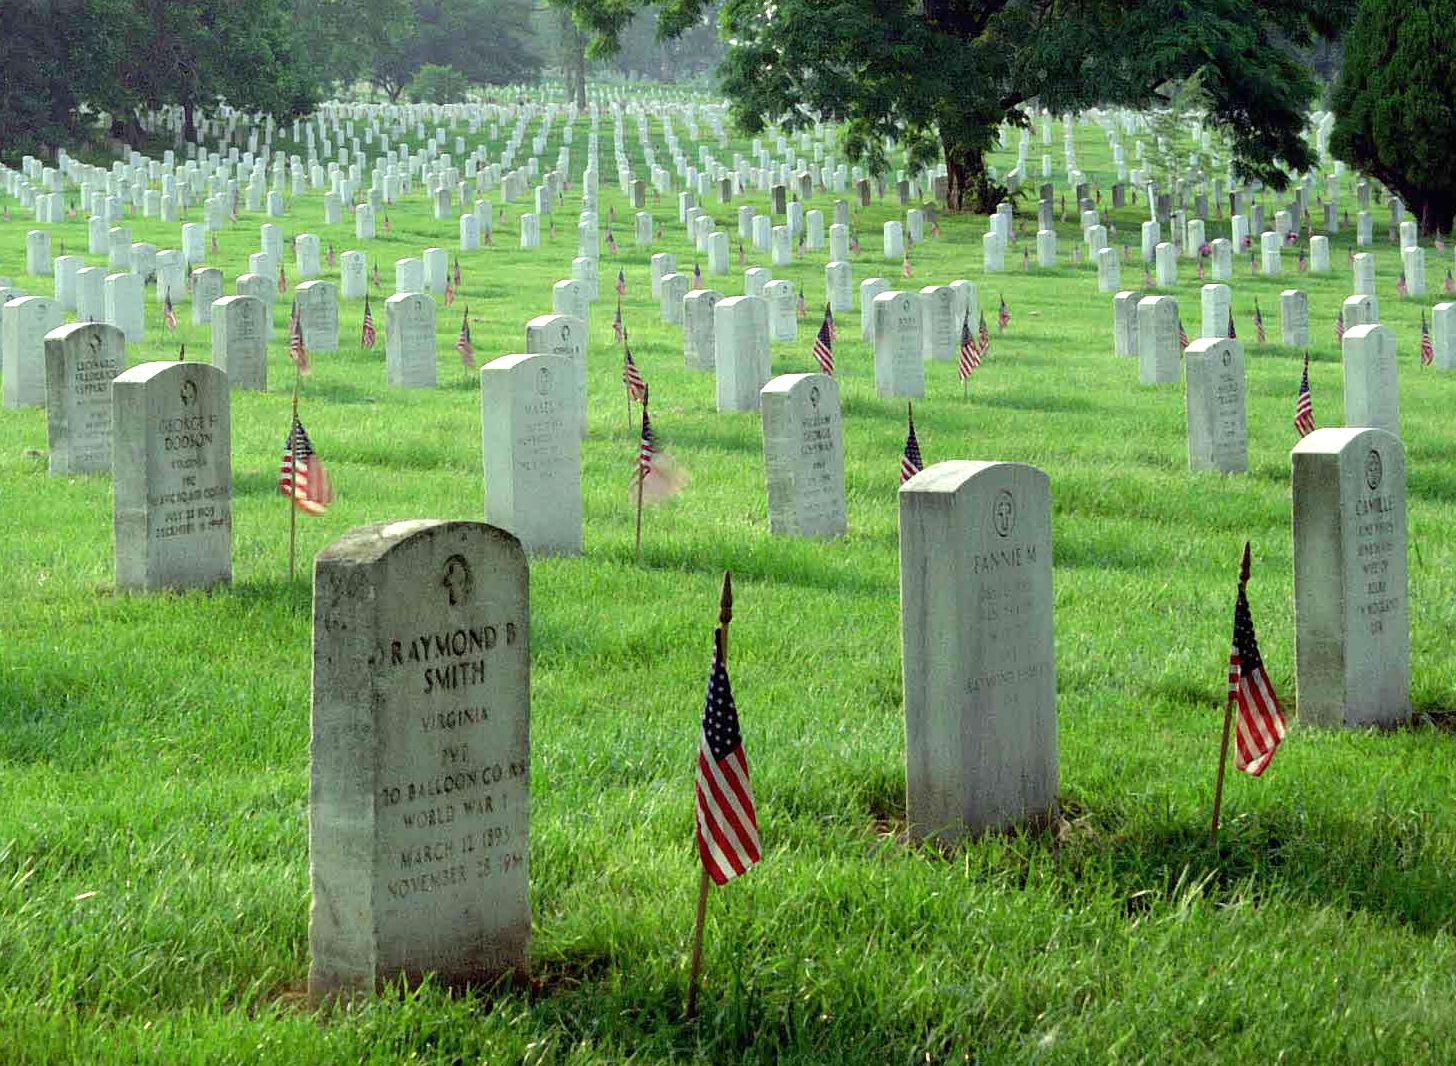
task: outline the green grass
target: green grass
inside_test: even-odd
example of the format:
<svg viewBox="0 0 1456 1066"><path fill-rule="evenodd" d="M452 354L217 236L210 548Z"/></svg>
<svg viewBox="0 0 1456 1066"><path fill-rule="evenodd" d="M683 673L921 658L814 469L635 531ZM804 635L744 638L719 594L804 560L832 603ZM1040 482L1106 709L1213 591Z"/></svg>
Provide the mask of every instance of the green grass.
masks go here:
<svg viewBox="0 0 1456 1066"><path fill-rule="evenodd" d="M1316 420L1340 424L1340 360L1329 325L1349 287L1348 230L1333 243L1333 274L1251 278L1240 256L1234 303L1248 363L1250 474L1231 478L1187 473L1182 387L1139 387L1135 362L1112 355L1111 304L1089 266L1022 273L981 276L982 218L942 217L943 237L916 246L914 286L970 277L990 313L1003 293L1014 317L962 401L953 364L933 364L915 417L925 457L1030 461L1051 474L1063 824L1050 836L993 838L945 855L904 848L893 837L904 816L896 496L904 406L874 398L871 356L849 314L836 349L845 415L849 536L824 545L768 537L758 416L715 414L712 377L683 369L680 329L661 325L602 123L602 219L615 206L620 257L603 254L590 360L590 435L583 448L586 557L532 564L532 987L453 998L432 987L318 1015L306 1010L310 591L307 565L287 580L287 509L274 484L289 408L284 302L276 306L269 393L234 396L234 587L214 595L113 595L109 478L48 479L43 410L0 411L0 1062L725 1062L1452 1061L1456 983L1456 767L1450 736L1427 724L1389 734L1308 731L1297 723L1264 779L1229 781L1222 851L1205 846L1239 548L1254 541L1253 611L1273 681L1294 713L1289 454L1301 352L1248 343L1256 294L1276 339L1281 288L1309 291ZM451 351L460 308L439 312L440 388L402 391L384 385L383 349L357 349L362 303L342 307L340 354L316 354L301 413L340 493L325 517L299 520L303 560L355 525L401 517L480 518L483 512L478 386ZM1399 334L1410 499L1413 702L1438 722L1456 703L1449 634L1456 619L1456 438L1448 427L1456 380L1416 366L1420 300L1395 300L1396 256L1376 207L1381 318ZM700 1024L680 1020L697 873L691 843L691 768L721 571L735 574L733 673L766 844L765 862L711 899ZM514 353L574 255L585 120L571 149L576 185L540 253L519 250L516 202L491 248L460 256L478 356ZM645 516L643 565L633 565L628 476L634 453L609 326L617 266L630 281L624 313L653 396L656 427L693 480L683 496ZM457 243L420 196L389 209L394 231L366 248L390 286L395 258ZM169 337L148 292L148 340L127 350L128 363L209 351L209 333L189 323ZM902 214L892 198L857 214L855 281L900 270L878 256L880 223ZM284 228L353 249L352 226L323 227L320 193L293 200ZM50 279L23 278L25 220L0 228L0 274L48 295ZM258 215L221 235L227 291L257 245ZM1110 196L1110 155L1100 129L1078 128L1078 160ZM823 306L823 255L777 270ZM796 344L774 345L776 372L808 370L815 311ZM667 196L652 210L687 273L695 260ZM134 239L178 248L181 227L133 218ZM1176 294L1195 333L1198 283L1187 261ZM85 219L53 228L72 253L85 249ZM1135 248L1143 200L1113 218ZM709 208L736 236L736 204ZM735 272L707 283L740 294ZM1450 264L1429 259L1433 291Z"/></svg>

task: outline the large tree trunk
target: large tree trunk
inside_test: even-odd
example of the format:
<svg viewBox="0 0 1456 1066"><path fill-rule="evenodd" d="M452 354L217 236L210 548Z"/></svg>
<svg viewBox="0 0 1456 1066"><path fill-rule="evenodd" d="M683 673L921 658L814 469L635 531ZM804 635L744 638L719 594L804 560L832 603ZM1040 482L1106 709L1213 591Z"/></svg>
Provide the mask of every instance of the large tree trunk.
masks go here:
<svg viewBox="0 0 1456 1066"><path fill-rule="evenodd" d="M183 131L184 142L192 142L196 140L197 132L195 121L195 101L188 99L183 101L184 122Z"/></svg>
<svg viewBox="0 0 1456 1066"><path fill-rule="evenodd" d="M942 147L945 155L948 178L947 209L954 211L971 211L984 214L994 213L996 206L1005 196L1005 189L991 181L981 152L942 139Z"/></svg>
<svg viewBox="0 0 1456 1066"><path fill-rule="evenodd" d="M576 26L568 8L562 6L559 10L564 80L568 97L573 97L578 109L585 110L587 106L586 79L585 37Z"/></svg>

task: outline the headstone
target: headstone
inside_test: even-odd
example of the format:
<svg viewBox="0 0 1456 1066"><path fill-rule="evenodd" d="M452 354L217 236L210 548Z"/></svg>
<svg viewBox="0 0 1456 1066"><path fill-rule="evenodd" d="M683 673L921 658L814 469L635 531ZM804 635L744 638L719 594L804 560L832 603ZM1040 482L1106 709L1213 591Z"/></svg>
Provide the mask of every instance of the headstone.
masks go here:
<svg viewBox="0 0 1456 1066"><path fill-rule="evenodd" d="M1044 825L1056 821L1059 789L1049 480L1041 470L1024 464L951 461L930 466L900 488L900 527L903 702L906 722L906 813L910 838L949 842L1026 823Z"/></svg>
<svg viewBox="0 0 1456 1066"><path fill-rule="evenodd" d="M104 281L104 291L105 321L121 329L129 343L141 343L145 334L145 301L143 283L139 275L130 272L109 274Z"/></svg>
<svg viewBox="0 0 1456 1066"><path fill-rule="evenodd" d="M1342 342L1343 358L1345 421L1347 426L1379 428L1400 436L1398 365L1394 331L1385 326L1374 324L1347 328Z"/></svg>
<svg viewBox="0 0 1456 1066"><path fill-rule="evenodd" d="M1120 261L1117 251L1112 248L1104 247L1096 253L1098 273L1098 291L1104 293L1114 293L1118 291L1120 284Z"/></svg>
<svg viewBox="0 0 1456 1066"><path fill-rule="evenodd" d="M104 285L106 269L102 267L82 267L76 273L76 295L77 299L76 316L78 322L103 322L105 318Z"/></svg>
<svg viewBox="0 0 1456 1066"><path fill-rule="evenodd" d="M1333 727L1394 726L1411 715L1405 460L1402 443L1395 435L1377 428L1324 428L1306 435L1292 450L1296 686L1300 722Z"/></svg>
<svg viewBox="0 0 1456 1066"><path fill-rule="evenodd" d="M1299 348L1307 348L1310 342L1309 333L1308 294L1300 290L1284 290L1280 295L1281 329L1281 340L1284 345Z"/></svg>
<svg viewBox="0 0 1456 1066"><path fill-rule="evenodd" d="M296 298L304 343L308 353L334 352L338 350L339 319L337 290L333 283L322 280L314 280L303 283L296 288Z"/></svg>
<svg viewBox="0 0 1456 1066"><path fill-rule="evenodd" d="M49 231L41 230L29 230L26 237L26 274L36 277L44 277L52 274L51 249L51 236Z"/></svg>
<svg viewBox="0 0 1456 1066"><path fill-rule="evenodd" d="M385 301L386 319L386 380L389 385L400 387L435 387L437 380L436 334L436 304L429 296L415 292L392 295Z"/></svg>
<svg viewBox="0 0 1456 1066"><path fill-rule="evenodd" d="M1433 307L1431 317L1431 329L1434 352L1433 366L1438 370L1456 370L1456 302L1443 302Z"/></svg>
<svg viewBox="0 0 1456 1066"><path fill-rule="evenodd" d="M36 296L22 296L3 303L0 315L0 397L5 408L47 405L45 339L48 334L62 325L62 311L57 302L50 298Z"/></svg>
<svg viewBox="0 0 1456 1066"><path fill-rule="evenodd" d="M771 375L770 348L767 302L759 295L723 298L714 306L716 395L718 412L755 410L759 406L761 390Z"/></svg>
<svg viewBox="0 0 1456 1066"><path fill-rule="evenodd" d="M687 275L674 272L663 276L660 281L659 303L661 320L665 323L681 325L683 320L682 301L689 290L690 280Z"/></svg>
<svg viewBox="0 0 1456 1066"><path fill-rule="evenodd" d="M1231 301L1231 291L1228 285L1219 283L1203 285L1200 291L1201 303L1201 322L1198 336L1205 339L1227 338Z"/></svg>
<svg viewBox="0 0 1456 1066"><path fill-rule="evenodd" d="M1247 472L1246 383L1242 347L1237 340L1201 338L1191 343L1185 351L1188 460L1190 471L1216 471L1227 474Z"/></svg>
<svg viewBox="0 0 1456 1066"><path fill-rule="evenodd" d="M396 294L423 293L425 289L424 264L422 259L407 256L396 261L395 266L395 290Z"/></svg>
<svg viewBox="0 0 1456 1066"><path fill-rule="evenodd" d="M958 359L961 322L955 317L955 303L950 286L923 286L919 292L922 314L922 357L924 361L936 361L953 362Z"/></svg>
<svg viewBox="0 0 1456 1066"><path fill-rule="evenodd" d="M221 298L214 303L211 320L213 365L227 374L230 389L267 391L266 349L268 334L266 322L267 304L254 296L236 295Z"/></svg>
<svg viewBox="0 0 1456 1066"><path fill-rule="evenodd" d="M905 253L903 224L895 219L883 223L883 255L886 260L901 260Z"/></svg>
<svg viewBox="0 0 1456 1066"><path fill-rule="evenodd" d="M1218 281L1227 281L1232 279L1232 258L1233 248L1230 240L1219 238L1211 242L1210 271L1212 278Z"/></svg>
<svg viewBox="0 0 1456 1066"><path fill-rule="evenodd" d="M485 365L480 373L486 520L514 535L529 555L579 555L582 551L582 503L580 457L580 392L575 369L563 355L523 354L498 358Z"/></svg>
<svg viewBox="0 0 1456 1066"><path fill-rule="evenodd" d="M831 377L816 373L779 375L768 382L761 392L765 470L767 482L769 526L771 534L812 538L843 536L847 527L846 516L843 441L837 382Z"/></svg>
<svg viewBox="0 0 1456 1066"><path fill-rule="evenodd" d="M1175 248L1171 243L1161 242L1156 246L1155 253L1156 279L1159 288L1172 288L1177 286L1177 253Z"/></svg>
<svg viewBox="0 0 1456 1066"><path fill-rule="evenodd" d="M889 290L874 296L873 307L875 324L874 345L874 361L876 392L880 397L924 398L925 392L924 364L921 357L923 321L920 297L914 292Z"/></svg>
<svg viewBox="0 0 1456 1066"><path fill-rule="evenodd" d="M554 313L535 317L527 322L525 348L527 354L551 355L565 359L570 370L575 407L575 419L582 437L587 433L587 374L586 347L589 340L587 324L579 318L569 314Z"/></svg>
<svg viewBox="0 0 1456 1066"><path fill-rule="evenodd" d="M694 370L713 371L715 367L715 307L724 296L716 290L700 289L687 292L683 302L684 331L684 362L687 369Z"/></svg>
<svg viewBox="0 0 1456 1066"><path fill-rule="evenodd" d="M859 286L859 303L861 315L861 335L863 342L873 345L875 336L875 318L873 301L880 294L888 290L890 286L887 279L875 277L863 280Z"/></svg>
<svg viewBox="0 0 1456 1066"><path fill-rule="evenodd" d="M475 522L405 521L355 528L320 553L315 562L313 688L309 807L311 887L309 992L314 1001L336 995L371 995L396 979L415 984L430 974L443 986L488 985L501 974L524 974L530 934L528 893L529 753L529 617L526 558L514 536Z"/></svg>
<svg viewBox="0 0 1456 1066"><path fill-rule="evenodd" d="M1342 312L1346 329L1361 325L1379 324L1378 301L1374 295L1352 295L1343 301Z"/></svg>
<svg viewBox="0 0 1456 1066"><path fill-rule="evenodd" d="M790 281L778 280L770 282L764 286L763 295L769 306L770 338L771 342L791 342L797 338L797 312L794 286Z"/></svg>
<svg viewBox="0 0 1456 1066"><path fill-rule="evenodd" d="M1315 236L1310 239L1309 245L1310 271L1314 273L1327 273L1330 269L1330 255L1328 238L1323 236Z"/></svg>
<svg viewBox="0 0 1456 1066"><path fill-rule="evenodd" d="M1424 296L1427 290L1425 274L1425 266L1426 254L1425 249L1418 246L1413 246L1402 250L1402 261L1408 295L1412 297Z"/></svg>
<svg viewBox="0 0 1456 1066"><path fill-rule="evenodd" d="M295 263L298 276L303 279L318 277L321 269L321 254L320 241L317 235L309 234L299 234L294 239Z"/></svg>
<svg viewBox="0 0 1456 1066"><path fill-rule="evenodd" d="M853 275L852 266L849 262L831 261L825 266L825 283L827 300L833 313L837 315L848 314L853 308Z"/></svg>
<svg viewBox="0 0 1456 1066"><path fill-rule="evenodd" d="M674 253L655 253L651 259L651 295L654 300L660 300L661 292L661 279L668 274L676 272L676 258Z"/></svg>
<svg viewBox="0 0 1456 1066"><path fill-rule="evenodd" d="M983 247L983 270L987 273L994 273L1003 272L1005 268L1005 256L1006 242L1004 237L999 233L993 230L985 234L982 241Z"/></svg>
<svg viewBox="0 0 1456 1066"><path fill-rule="evenodd" d="M113 515L116 587L119 591L206 588L232 581L232 560L230 397L226 373L202 362L148 362L123 371L112 383L113 425Z"/></svg>
<svg viewBox="0 0 1456 1066"><path fill-rule="evenodd" d="M57 327L44 337L49 471L51 477L110 472L112 443L112 380L125 368L125 338L115 326L98 323L78 323Z"/></svg>
<svg viewBox="0 0 1456 1066"><path fill-rule="evenodd" d="M212 267L199 267L192 270L192 324L196 326L210 323L211 307L213 303L224 295L222 270Z"/></svg>
<svg viewBox="0 0 1456 1066"><path fill-rule="evenodd" d="M52 261L54 292L54 298L64 311L74 312L77 308L77 289L76 274L86 264L82 256L62 255L55 257Z"/></svg>
<svg viewBox="0 0 1456 1066"><path fill-rule="evenodd" d="M364 254L358 251L346 251L339 256L340 272L340 289L342 298L346 300L361 300L367 295L368 289L367 264Z"/></svg>
<svg viewBox="0 0 1456 1066"><path fill-rule="evenodd" d="M1178 308L1175 298L1164 296L1143 297L1138 303L1139 374L1140 383L1145 385L1178 382L1180 373L1180 355L1178 331Z"/></svg>

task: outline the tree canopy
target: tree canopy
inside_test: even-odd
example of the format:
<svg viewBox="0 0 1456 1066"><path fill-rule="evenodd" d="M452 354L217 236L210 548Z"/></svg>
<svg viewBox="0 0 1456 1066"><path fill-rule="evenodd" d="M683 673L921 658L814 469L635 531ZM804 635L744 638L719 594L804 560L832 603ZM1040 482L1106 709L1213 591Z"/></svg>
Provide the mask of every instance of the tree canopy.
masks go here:
<svg viewBox="0 0 1456 1066"><path fill-rule="evenodd" d="M821 119L845 123L845 151L879 170L888 165L887 142L892 142L920 166L944 153L950 179L950 205L989 209L1004 192L990 181L982 160L1002 122L1025 124L1024 104L1037 103L1056 112L1105 105L1146 106L1157 104L1162 87L1200 72L1213 124L1227 132L1238 174L1283 189L1286 169L1304 170L1314 162L1301 136L1305 110L1316 90L1311 74L1289 51L1339 30L1352 0L1146 0L1134 3L1077 0L724 0L719 23L730 47L720 76L738 124L751 132L775 122L794 129ZM594 32L593 54L612 54L636 9L653 0L572 0L579 23ZM658 4L660 33L680 33L703 19L706 0L666 0Z"/></svg>
<svg viewBox="0 0 1456 1066"><path fill-rule="evenodd" d="M1398 194L1426 230L1451 227L1456 206L1456 82L1456 0L1361 0L1356 18L1345 42L1344 65L1332 98L1336 121L1331 142L1333 154L1374 177Z"/></svg>

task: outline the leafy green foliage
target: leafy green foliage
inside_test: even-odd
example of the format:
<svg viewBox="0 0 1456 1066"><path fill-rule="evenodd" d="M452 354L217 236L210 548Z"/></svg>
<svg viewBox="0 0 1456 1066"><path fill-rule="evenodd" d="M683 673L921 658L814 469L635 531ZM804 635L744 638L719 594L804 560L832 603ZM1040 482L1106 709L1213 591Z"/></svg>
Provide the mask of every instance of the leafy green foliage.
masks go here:
<svg viewBox="0 0 1456 1066"><path fill-rule="evenodd" d="M458 103L465 99L468 86L464 75L449 65L425 64L415 74L408 87L408 95L413 102Z"/></svg>
<svg viewBox="0 0 1456 1066"><path fill-rule="evenodd" d="M1345 43L1345 62L1332 99L1336 121L1331 144L1334 154L1395 190L1425 227L1450 227L1456 206L1456 94L1456 3L1451 0L1361 0L1358 15Z"/></svg>
<svg viewBox="0 0 1456 1066"><path fill-rule="evenodd" d="M408 17L389 38L377 42L371 66L370 79L396 101L420 67L430 64L454 67L471 84L496 85L532 79L540 71L540 61L530 40L531 0L410 0Z"/></svg>

